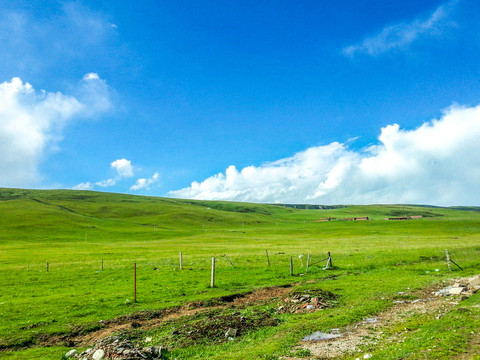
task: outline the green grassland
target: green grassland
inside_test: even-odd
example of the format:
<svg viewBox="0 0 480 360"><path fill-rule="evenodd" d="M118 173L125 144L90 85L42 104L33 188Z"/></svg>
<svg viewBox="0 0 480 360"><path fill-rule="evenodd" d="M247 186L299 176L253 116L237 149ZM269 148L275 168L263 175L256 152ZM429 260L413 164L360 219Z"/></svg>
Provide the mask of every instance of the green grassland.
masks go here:
<svg viewBox="0 0 480 360"><path fill-rule="evenodd" d="M337 306L316 313L275 315L279 324L254 329L235 341L218 343L204 339L197 344L183 343L168 336L172 327L196 320L183 319L152 330L139 329L129 335L136 339L151 335L157 344L168 344L169 359L275 359L294 354L299 340L309 333L343 327L390 307L398 292L414 292L447 279L478 274L480 267L480 208L450 208L391 205L341 206L324 210L312 210L272 205L172 199L83 191L0 189L0 359L59 359L72 346L66 343L47 344L49 337L90 332L99 328L99 321L143 311L155 311L182 305L194 301L208 302L230 294L240 294L264 287L294 284L295 289L329 291L337 295ZM478 295L474 295L461 305L469 311L454 311L440 321L426 317L415 325L425 336L415 332L403 343L365 350L384 359L451 358L471 349L480 320ZM307 273L305 268L307 253L315 263L325 257L331 251L335 269L323 270L325 262L312 266ZM276 304L265 304L241 310L248 314L273 312ZM445 248L462 268L449 272L444 259ZM210 263L213 256L217 259L216 286L210 289ZM422 215L421 219L389 222L386 217ZM133 264L137 266L137 303L133 303ZM370 221L343 221L339 219L369 215ZM291 256L294 260L294 277L288 270ZM179 251L183 254L183 270L179 270ZM338 219L326 222L315 221L329 217ZM235 267L230 266L224 254L228 255ZM272 266L267 266L266 249ZM431 352L434 336L437 345Z"/></svg>

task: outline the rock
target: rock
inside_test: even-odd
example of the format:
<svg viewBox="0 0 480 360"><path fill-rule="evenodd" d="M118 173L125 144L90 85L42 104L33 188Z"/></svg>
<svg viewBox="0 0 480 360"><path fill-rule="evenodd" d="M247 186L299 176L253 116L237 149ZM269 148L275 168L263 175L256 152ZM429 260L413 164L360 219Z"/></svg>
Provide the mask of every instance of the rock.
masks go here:
<svg viewBox="0 0 480 360"><path fill-rule="evenodd" d="M314 310L317 308L313 305L310 305L310 304L306 306L306 309L309 310Z"/></svg>
<svg viewBox="0 0 480 360"><path fill-rule="evenodd" d="M480 274L469 279L468 285L469 289L471 289L474 293L480 290Z"/></svg>
<svg viewBox="0 0 480 360"><path fill-rule="evenodd" d="M72 358L76 356L77 354L78 356L78 351L75 349L73 349L69 351L65 354L66 359L67 358Z"/></svg>
<svg viewBox="0 0 480 360"><path fill-rule="evenodd" d="M105 351L101 349L96 350L93 354L92 359L93 360L101 360L103 359L105 355Z"/></svg>
<svg viewBox="0 0 480 360"><path fill-rule="evenodd" d="M368 359L372 357L374 355L370 354L366 353L368 354L364 354L363 359Z"/></svg>
<svg viewBox="0 0 480 360"><path fill-rule="evenodd" d="M343 335L336 333L338 334L330 334L317 331L312 334L307 336L302 339L304 341L312 341L327 340L341 337Z"/></svg>
<svg viewBox="0 0 480 360"><path fill-rule="evenodd" d="M227 338L232 337L236 337L237 335L237 329L229 328L225 334L226 339Z"/></svg>
<svg viewBox="0 0 480 360"><path fill-rule="evenodd" d="M478 276L475 276L469 279L469 285L474 286L480 286L480 275L476 275Z"/></svg>
<svg viewBox="0 0 480 360"><path fill-rule="evenodd" d="M154 358L160 358L162 354L162 347L155 346L151 346L143 349L142 352L148 356L149 355Z"/></svg>
<svg viewBox="0 0 480 360"><path fill-rule="evenodd" d="M145 342L146 343L152 342L152 337L146 337Z"/></svg>
<svg viewBox="0 0 480 360"><path fill-rule="evenodd" d="M162 354L163 348L158 346L153 346L152 349L152 353L153 355L158 357L160 358Z"/></svg>
<svg viewBox="0 0 480 360"><path fill-rule="evenodd" d="M465 287L454 287L449 290L449 294L454 295L459 295L463 292L467 290Z"/></svg>

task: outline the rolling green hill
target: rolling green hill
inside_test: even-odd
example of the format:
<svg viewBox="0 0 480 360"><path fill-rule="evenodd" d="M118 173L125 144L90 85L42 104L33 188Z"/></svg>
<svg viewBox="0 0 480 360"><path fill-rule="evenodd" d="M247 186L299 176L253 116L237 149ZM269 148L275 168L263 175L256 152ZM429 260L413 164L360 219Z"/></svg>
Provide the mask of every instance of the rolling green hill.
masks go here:
<svg viewBox="0 0 480 360"><path fill-rule="evenodd" d="M475 208L450 208L404 205L335 206L319 209L302 209L285 206L213 201L198 201L85 191L0 189L0 358L17 359L41 358L56 359L77 343L66 338L90 333L101 328L99 321L138 313L170 309L190 303L215 303L215 299L274 286L292 286L296 289L327 290L335 294L339 300L335 308L305 315L291 314L276 315L281 325L257 329L235 342L217 345L207 341L200 347L173 339L165 326L127 334L134 339L150 334L160 344L169 344L169 358L272 359L291 354L299 340L314 328L342 327L390 307L398 292L419 290L455 276L468 276L480 271L480 212ZM464 270L447 271L444 256L445 249L449 249L452 257ZM254 305L240 311L273 312L279 304L271 303ZM138 303L132 301L132 275L134 262L137 266ZM213 256L217 258L217 283L210 289L210 263ZM439 347L430 358L450 358L451 350ZM331 252L335 268L327 271L323 269L327 252ZM413 355L432 345L427 342L413 342ZM468 347L469 336L466 332L458 341L460 350ZM422 215L419 219L396 221L386 218ZM352 218L369 216L369 221L344 221ZM306 272L307 255L315 264ZM292 257L295 276L290 276L289 265ZM179 267L179 252L183 255L183 271ZM425 318L423 327L431 326L430 320ZM189 327L188 318L181 318ZM375 351L365 345L365 351Z"/></svg>

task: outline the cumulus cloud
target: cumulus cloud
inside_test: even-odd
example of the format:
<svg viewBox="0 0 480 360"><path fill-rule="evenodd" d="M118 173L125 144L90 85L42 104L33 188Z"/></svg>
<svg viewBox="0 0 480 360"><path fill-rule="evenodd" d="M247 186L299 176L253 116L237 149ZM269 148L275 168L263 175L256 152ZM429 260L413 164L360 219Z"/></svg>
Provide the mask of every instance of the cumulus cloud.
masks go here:
<svg viewBox="0 0 480 360"><path fill-rule="evenodd" d="M92 183L88 182L81 183L73 187L74 190L84 190L88 189L90 190L94 189L94 185L102 188L111 187L115 186L121 179L132 177L134 173L135 168L132 166L131 161L123 158L111 162L110 167L115 170L116 176L112 178L107 179L95 182L93 186Z"/></svg>
<svg viewBox="0 0 480 360"><path fill-rule="evenodd" d="M136 169L132 164L131 161L124 158L111 162L110 167L115 170L116 176L108 179L95 182L93 184L90 182L84 182L77 185L72 188L78 190L93 190L97 187L105 188L108 187L112 187L117 185L121 185L122 181L125 183L125 179L131 178L140 169ZM154 173L153 177L147 178L141 178L137 179L135 183L129 188L132 191L144 190L148 190L150 187L152 185L158 181L160 177L158 173Z"/></svg>
<svg viewBox="0 0 480 360"><path fill-rule="evenodd" d="M159 180L159 174L155 173L152 177L148 179L144 178L139 178L134 185L130 187L130 190L135 191L141 190L144 189L149 189L150 186L155 183Z"/></svg>
<svg viewBox="0 0 480 360"><path fill-rule="evenodd" d="M126 159L119 159L115 161L113 161L110 166L116 170L119 177L132 177L133 175L134 169L130 161Z"/></svg>
<svg viewBox="0 0 480 360"><path fill-rule="evenodd" d="M65 95L59 92L48 92L44 90L36 91L31 84L16 77L11 80L0 83L0 154L0 186L24 186L38 184L40 176L38 167L48 150L55 149L56 145L62 138L62 131L72 120L96 113L105 109L93 106L89 102L81 100L74 96ZM83 79L79 86L87 91L90 84L97 86L96 82L104 80L89 80L87 85ZM103 95L98 95L108 97L108 88L105 86Z"/></svg>
<svg viewBox="0 0 480 360"><path fill-rule="evenodd" d="M419 18L409 22L404 22L384 27L378 34L366 38L359 43L343 48L344 55L351 57L358 53L363 53L374 56L393 50L406 48L414 42L422 38L438 36L444 33L447 29L451 27L453 23L449 18L450 13L457 4L459 0L452 0L436 8L431 15L426 18Z"/></svg>
<svg viewBox="0 0 480 360"><path fill-rule="evenodd" d="M225 172L214 175L201 182L193 182L190 187L170 192L169 196L194 199L209 199L277 203L356 204L383 203L410 203L440 205L480 205L480 141L480 105L475 107L463 107L456 105L445 110L440 118L432 120L413 130L404 130L396 123L382 128L377 144L363 150L352 150L347 145L336 142L322 146L313 147L285 159L259 166L249 166L239 170L234 166L228 167Z"/></svg>

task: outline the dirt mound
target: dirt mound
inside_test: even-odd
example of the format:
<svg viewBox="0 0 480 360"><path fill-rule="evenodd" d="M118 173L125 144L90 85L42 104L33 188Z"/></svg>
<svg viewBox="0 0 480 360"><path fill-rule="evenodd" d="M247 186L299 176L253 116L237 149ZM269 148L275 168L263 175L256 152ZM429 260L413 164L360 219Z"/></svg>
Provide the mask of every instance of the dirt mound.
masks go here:
<svg viewBox="0 0 480 360"><path fill-rule="evenodd" d="M222 342L232 340L258 328L269 326L275 326L279 324L280 320L273 317L269 312L256 310L247 315L236 312L231 313L225 312L209 316L205 316L187 324L179 325L174 328L170 335L170 342L177 347L183 347L201 343Z"/></svg>
<svg viewBox="0 0 480 360"><path fill-rule="evenodd" d="M293 292L290 296L283 299L283 304L279 306L278 311L279 312L297 313L317 311L337 305L337 295L327 291L319 289L314 290L308 290L300 292Z"/></svg>

